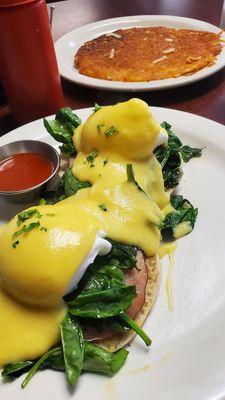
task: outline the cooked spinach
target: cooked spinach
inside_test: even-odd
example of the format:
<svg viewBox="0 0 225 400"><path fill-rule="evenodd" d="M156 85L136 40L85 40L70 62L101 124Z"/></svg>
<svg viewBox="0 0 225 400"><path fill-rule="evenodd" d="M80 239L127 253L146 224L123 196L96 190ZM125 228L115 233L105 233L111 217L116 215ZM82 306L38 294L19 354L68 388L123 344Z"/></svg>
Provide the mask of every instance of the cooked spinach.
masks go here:
<svg viewBox="0 0 225 400"><path fill-rule="evenodd" d="M83 366L84 353L83 334L82 330L78 321L72 319L68 316L66 316L60 326L61 338L66 374L68 383L72 387L74 386L81 373Z"/></svg>
<svg viewBox="0 0 225 400"><path fill-rule="evenodd" d="M98 291L94 289L84 291L79 294L74 301L68 303L69 307L69 313L73 315L78 317L95 318L105 318L114 316L119 314L130 307L133 301L136 296L135 286L125 286L115 286L108 289Z"/></svg>
<svg viewBox="0 0 225 400"><path fill-rule="evenodd" d="M108 238L106 239L111 243L112 247L110 253L106 256L106 261L111 265L116 265L123 269L127 269L135 267L137 262L136 255L137 257L137 250L138 250L136 246L133 246L122 243L116 242Z"/></svg>
<svg viewBox="0 0 225 400"><path fill-rule="evenodd" d="M98 373L107 375L112 376L118 372L124 364L128 355L128 351L124 349L121 349L113 353L109 352L106 350L98 346L87 341L84 341L83 345L84 355L83 353L82 371ZM23 388L28 384L30 380L39 369L44 369L48 368L65 371L65 366L62 348L58 347L53 349L49 352L45 354L45 360L43 361L37 366L37 362L41 360L31 361L18 362L7 364L2 371L2 375L4 378L9 377L15 378L19 376L25 372L30 368L31 373L28 380L23 384ZM33 370L33 366L36 366L35 371ZM71 350L74 351L73 347ZM68 346L69 349L69 343Z"/></svg>
<svg viewBox="0 0 225 400"><path fill-rule="evenodd" d="M50 121L44 118L44 125L47 130L52 137L57 141L61 143L60 150L68 156L76 155L76 150L74 146L72 138L74 134L74 130L81 124L81 120L77 115L72 112L71 108L66 107L61 109L56 113L55 120Z"/></svg>
<svg viewBox="0 0 225 400"><path fill-rule="evenodd" d="M139 327L135 321L127 314L124 312L119 315L119 316L125 324L128 327L136 332L142 339L145 342L146 346L150 346L151 344L151 340L149 336L143 331L141 327Z"/></svg>
<svg viewBox="0 0 225 400"><path fill-rule="evenodd" d="M111 287L116 286L124 285L124 275L123 270L135 267L137 262L136 258L137 254L137 247L116 242L108 238L105 238L110 242L112 246L111 250L108 255L104 256L97 256L93 264L89 266L87 270L79 283L79 287L75 294L76 296L82 290L87 290L91 289L100 290L104 290ZM67 296L66 295L66 299L74 299L74 294L71 295Z"/></svg>
<svg viewBox="0 0 225 400"><path fill-rule="evenodd" d="M56 114L56 120L58 120L62 122L63 123L71 124L74 128L77 128L82 122L80 118L74 113L73 113L71 108L69 107L66 107L59 109Z"/></svg>
<svg viewBox="0 0 225 400"><path fill-rule="evenodd" d="M2 377L8 377L6 376L16 377L27 371L29 367L33 365L33 362L31 361L18 361L20 362L9 363L4 366L4 368L1 373Z"/></svg>
<svg viewBox="0 0 225 400"><path fill-rule="evenodd" d="M161 145L157 147L154 151L154 155L155 154L162 167L164 183L165 188L169 189L178 185L181 172L181 161L187 162L193 157L197 157L201 156L202 149L194 148L182 144L181 140L175 135L171 129L171 125L165 121L160 125L168 132L168 141L167 146Z"/></svg>
<svg viewBox="0 0 225 400"><path fill-rule="evenodd" d="M182 159L184 162L188 162L191 158L196 157L197 157L201 156L202 152L202 149L197 148L193 148L187 145L185 145L181 147L180 151Z"/></svg>
<svg viewBox="0 0 225 400"><path fill-rule="evenodd" d="M103 107L101 106L97 103L96 102L94 106L93 113L94 113L98 111Z"/></svg>
<svg viewBox="0 0 225 400"><path fill-rule="evenodd" d="M77 179L73 174L71 169L69 167L64 173L60 180L59 184L56 190L54 191L46 191L46 192L42 194L45 200L45 204L54 204L62 200L75 194L78 190L89 187L92 185L88 182L82 182Z"/></svg>
<svg viewBox="0 0 225 400"><path fill-rule="evenodd" d="M175 231L180 224L184 222L186 222L190 225L190 229L188 233L192 230L193 230L196 220L198 213L198 209L193 207L193 205L186 199L184 199L182 195L171 195L170 200L171 204L174 209L174 211L170 212L166 217L164 221L162 232L162 235L169 235L167 234L174 236Z"/></svg>
<svg viewBox="0 0 225 400"><path fill-rule="evenodd" d="M111 353L104 349L100 347L89 342L85 341L84 352L84 359L83 370L85 371L98 373L105 374L111 376L115 375L121 368L124 364L128 355L128 351L124 349L121 349L113 353Z"/></svg>
<svg viewBox="0 0 225 400"><path fill-rule="evenodd" d="M126 170L128 183L129 182L135 183L134 184L140 191L145 192L142 189L139 185L135 178L133 170L133 168L132 164L126 164Z"/></svg>
<svg viewBox="0 0 225 400"><path fill-rule="evenodd" d="M64 188L65 196L68 197L72 196L72 195L76 194L77 191L84 188L90 187L92 185L88 182L82 182L77 179L73 174L71 169L67 169L64 174L62 178L64 184Z"/></svg>
<svg viewBox="0 0 225 400"><path fill-rule="evenodd" d="M91 343L83 339L83 333L88 326L92 326L101 332L107 327L116 332L124 333L132 329L144 340L147 345L150 345L151 340L143 331L125 312L131 305L136 295L135 286L126 286L125 283L124 273L126 269L136 267L136 262L137 248L135 247L115 242L109 239L112 245L112 248L109 254L103 257L98 256L93 264L89 267L84 276L79 284L78 289L66 299L69 309L68 313L61 325L61 343L56 347L52 349L37 360L18 363L12 363L5 366L2 373L3 376L16 377L23 373L29 371L23 382L21 387L25 387L37 371L47 368L65 371L69 385L74 386L81 372L86 371L100 373L112 376L121 368L125 361L128 353L124 348L114 353L110 353L102 348Z"/></svg>
<svg viewBox="0 0 225 400"><path fill-rule="evenodd" d="M42 364L43 364L47 361L53 356L57 354L58 354L59 350L58 348L55 348L50 350L46 353L34 363L23 381L21 385L23 389L24 388L25 388L32 378L36 373L42 366Z"/></svg>

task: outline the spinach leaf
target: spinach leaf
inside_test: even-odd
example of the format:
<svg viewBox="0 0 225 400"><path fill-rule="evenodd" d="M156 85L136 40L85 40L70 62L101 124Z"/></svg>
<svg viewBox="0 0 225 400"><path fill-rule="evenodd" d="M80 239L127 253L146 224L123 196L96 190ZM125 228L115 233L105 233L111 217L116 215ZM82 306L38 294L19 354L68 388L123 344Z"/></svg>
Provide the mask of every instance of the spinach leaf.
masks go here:
<svg viewBox="0 0 225 400"><path fill-rule="evenodd" d="M94 113L98 111L103 107L101 106L97 103L96 102L94 106L93 113Z"/></svg>
<svg viewBox="0 0 225 400"><path fill-rule="evenodd" d="M185 145L180 148L180 150L181 156L184 162L188 162L192 157L197 157L201 156L202 150L203 149L195 148L191 148L190 146L186 145Z"/></svg>
<svg viewBox="0 0 225 400"><path fill-rule="evenodd" d="M59 148L65 155L71 156L76 154L76 150L74 146L72 138L74 133L75 128L77 128L81 123L80 118L75 114L72 111L69 107L66 107L61 109L56 113L55 120L49 121L44 117L44 125L47 130L54 139L59 142L64 144Z"/></svg>
<svg viewBox="0 0 225 400"><path fill-rule="evenodd" d="M111 251L110 252L106 257L107 263L111 264L112 265L116 265L123 269L127 269L135 267L137 262L136 255L137 257L137 247L117 242L114 241L108 238L106 239L111 243L112 247Z"/></svg>
<svg viewBox="0 0 225 400"><path fill-rule="evenodd" d="M141 327L139 327L135 321L127 314L123 312L123 313L120 314L119 318L121 318L124 323L131 329L135 331L143 340L145 342L146 346L150 346L151 344L151 340L147 334L143 331Z"/></svg>
<svg viewBox="0 0 225 400"><path fill-rule="evenodd" d="M77 179L73 174L71 169L68 168L64 173L60 180L59 184L56 190L54 191L46 191L42 194L45 199L45 204L54 204L62 200L75 194L78 190L89 187L92 185L88 182L82 182Z"/></svg>
<svg viewBox="0 0 225 400"><path fill-rule="evenodd" d="M20 362L15 362L6 364L3 369L1 374L3 378L4 377L8 376L15 377L16 377L27 371L29 367L33 365L33 362L31 361L18 361Z"/></svg>
<svg viewBox="0 0 225 400"><path fill-rule="evenodd" d="M77 290L76 295L82 290L96 289L97 290L104 290L113 286L124 285L124 277L123 270L126 269L136 267L137 260L136 259L137 251L137 247L116 242L108 238L106 239L110 242L112 246L111 250L109 254L105 256L98 256L92 265L90 265L79 283L78 292ZM69 299L71 299L71 295L69 295ZM68 296L65 298L68 299Z"/></svg>
<svg viewBox="0 0 225 400"><path fill-rule="evenodd" d="M60 326L61 334L61 339L66 372L67 380L70 386L74 386L81 373L83 366L84 353L83 342L83 335L82 330L78 322L73 320L67 315L62 322Z"/></svg>
<svg viewBox="0 0 225 400"><path fill-rule="evenodd" d="M161 125L167 131L168 135L168 141L167 146L161 145L157 147L154 151L155 156L162 166L162 170L165 188L169 189L178 185L181 171L180 169L181 165L181 161L187 162L193 157L197 157L201 156L202 150L197 148L192 148L186 145L183 146L179 138L175 135L171 129L171 125L164 121Z"/></svg>
<svg viewBox="0 0 225 400"><path fill-rule="evenodd" d="M112 376L118 372L124 364L128 355L128 351L124 349L121 349L113 353L111 353L104 349L100 347L89 342L85 341L84 352L84 361L83 370L85 371L99 373L108 375Z"/></svg>
<svg viewBox="0 0 225 400"><path fill-rule="evenodd" d="M57 141L64 144L60 146L60 150L65 154L69 156L75 155L76 153L72 139L74 132L72 125L71 126L67 126L67 125L57 120L52 121L48 121L45 117L44 120L44 125L50 135Z"/></svg>
<svg viewBox="0 0 225 400"><path fill-rule="evenodd" d="M98 269L98 270L93 273L89 272L84 279L84 283L82 289L85 290L89 290L93 289L98 290L104 290L114 286L124 285L124 275L121 269L118 267L114 265L106 265L99 268Z"/></svg>
<svg viewBox="0 0 225 400"><path fill-rule="evenodd" d="M59 109L56 114L56 120L58 120L64 123L72 124L73 128L77 128L82 122L80 118L75 114L73 113L71 108L69 107L65 107L60 109Z"/></svg>
<svg viewBox="0 0 225 400"><path fill-rule="evenodd" d="M135 183L134 184L140 191L144 192L142 188L141 188L136 180L134 175L133 168L132 164L126 164L126 170L128 183L129 182Z"/></svg>
<svg viewBox="0 0 225 400"><path fill-rule="evenodd" d="M62 178L62 179L64 186L64 190L66 198L71 196L75 194L78 190L89 187L91 186L89 182L82 182L77 179L73 174L71 169L67 169L64 174Z"/></svg>
<svg viewBox="0 0 225 400"><path fill-rule="evenodd" d="M59 353L59 348L53 348L43 355L39 360L35 362L29 371L22 383L21 385L23 389L24 388L25 388L37 371L42 367L45 362L53 356Z"/></svg>
<svg viewBox="0 0 225 400"><path fill-rule="evenodd" d="M136 296L135 286L115 286L113 287L102 291L92 290L84 291L80 293L74 301L68 303L69 307L69 313L76 316L80 317L93 318L105 318L114 316L119 314L130 307L133 301Z"/></svg>
<svg viewBox="0 0 225 400"><path fill-rule="evenodd" d="M175 211L170 212L165 218L162 230L162 235L164 236L169 234L176 238L181 237L176 235L177 230L181 225L182 223L187 222L189 227L188 231L183 234L186 234L193 230L196 220L198 213L198 209L193 207L193 206L188 200L183 198L183 196L179 195L171 195L170 200L171 204Z"/></svg>

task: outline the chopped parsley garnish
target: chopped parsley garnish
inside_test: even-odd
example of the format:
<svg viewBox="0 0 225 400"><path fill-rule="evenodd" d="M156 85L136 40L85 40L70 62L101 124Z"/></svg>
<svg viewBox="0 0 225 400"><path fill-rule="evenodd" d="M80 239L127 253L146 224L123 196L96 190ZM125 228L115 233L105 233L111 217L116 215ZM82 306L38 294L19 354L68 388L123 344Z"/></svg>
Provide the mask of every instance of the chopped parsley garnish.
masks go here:
<svg viewBox="0 0 225 400"><path fill-rule="evenodd" d="M102 127L105 125L103 124L98 124L97 126L97 130L99 134L101 130L101 126Z"/></svg>
<svg viewBox="0 0 225 400"><path fill-rule="evenodd" d="M106 137L109 137L119 133L119 131L113 126L112 126L106 130L105 131L104 133Z"/></svg>
<svg viewBox="0 0 225 400"><path fill-rule="evenodd" d="M47 232L47 228L43 226L42 225L40 230L43 231Z"/></svg>
<svg viewBox="0 0 225 400"><path fill-rule="evenodd" d="M106 158L103 162L103 166L105 166L108 162L108 160Z"/></svg>
<svg viewBox="0 0 225 400"><path fill-rule="evenodd" d="M41 198L39 201L39 205L44 205L48 202L43 198Z"/></svg>
<svg viewBox="0 0 225 400"><path fill-rule="evenodd" d="M98 155L99 154L98 150L93 150L86 158L87 161L90 165L90 167L94 167L94 160Z"/></svg>
<svg viewBox="0 0 225 400"><path fill-rule="evenodd" d="M32 209L26 211L23 211L18 214L18 217L17 226L19 226L27 220L34 216L38 218L42 218L40 217L42 216L36 208Z"/></svg>
<svg viewBox="0 0 225 400"><path fill-rule="evenodd" d="M101 210L105 212L109 210L108 209L104 203L100 204L98 206Z"/></svg>
<svg viewBox="0 0 225 400"><path fill-rule="evenodd" d="M16 240L16 241L12 243L12 247L15 248L18 246L19 242L19 240Z"/></svg>
<svg viewBox="0 0 225 400"><path fill-rule="evenodd" d="M37 222L33 222L28 225L24 225L22 228L15 232L14 233L12 237L14 239L21 235L22 234L30 231L35 228L38 228L40 226L40 222L39 221Z"/></svg>
<svg viewBox="0 0 225 400"><path fill-rule="evenodd" d="M98 111L102 108L98 103L95 103L93 111L94 113Z"/></svg>

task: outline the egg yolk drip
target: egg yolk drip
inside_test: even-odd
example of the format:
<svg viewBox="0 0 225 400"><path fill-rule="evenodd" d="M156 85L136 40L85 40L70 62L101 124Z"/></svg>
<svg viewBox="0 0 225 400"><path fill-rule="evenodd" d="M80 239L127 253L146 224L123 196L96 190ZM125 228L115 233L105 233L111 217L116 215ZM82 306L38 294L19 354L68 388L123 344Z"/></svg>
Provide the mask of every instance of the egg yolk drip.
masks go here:
<svg viewBox="0 0 225 400"><path fill-rule="evenodd" d="M160 127L153 118L146 103L136 98L113 106L103 107L89 117L85 124L77 128L74 135L74 141L77 153L72 172L81 181L89 181L92 187L79 190L76 194L54 205L34 207L38 212L18 227L18 216L16 216L0 230L0 300L1 304L0 325L0 366L7 362L34 358L42 354L59 340L59 324L66 312L66 308L62 301L72 278L92 248L98 231L103 230L107 236L116 241L138 246L149 256L158 253L160 241L160 230L163 220L163 210L169 202L169 195L165 194L161 167L152 153L160 131ZM19 244L13 245L15 234L22 226L36 223L33 229L21 233L18 237ZM127 164L131 163L136 183L127 178Z"/></svg>

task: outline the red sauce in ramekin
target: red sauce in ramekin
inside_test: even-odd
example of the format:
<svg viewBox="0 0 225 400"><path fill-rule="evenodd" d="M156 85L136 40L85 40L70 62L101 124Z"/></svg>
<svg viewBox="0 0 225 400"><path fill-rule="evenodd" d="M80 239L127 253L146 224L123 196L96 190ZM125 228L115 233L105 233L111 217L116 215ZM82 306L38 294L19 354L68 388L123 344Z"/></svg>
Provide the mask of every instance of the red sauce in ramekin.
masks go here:
<svg viewBox="0 0 225 400"><path fill-rule="evenodd" d="M20 153L11 156L1 161L0 162L0 191L17 191L27 189L37 185L44 181L53 173L54 169L53 162L44 156L39 154L33 153Z"/></svg>

